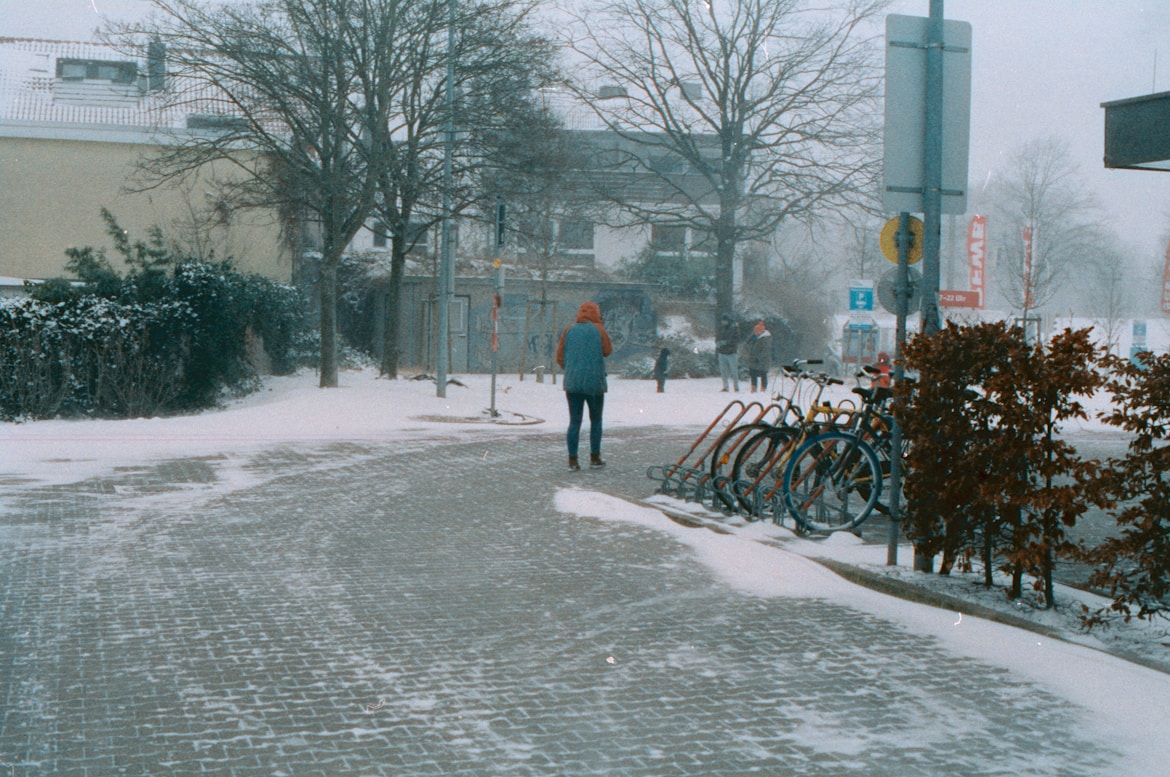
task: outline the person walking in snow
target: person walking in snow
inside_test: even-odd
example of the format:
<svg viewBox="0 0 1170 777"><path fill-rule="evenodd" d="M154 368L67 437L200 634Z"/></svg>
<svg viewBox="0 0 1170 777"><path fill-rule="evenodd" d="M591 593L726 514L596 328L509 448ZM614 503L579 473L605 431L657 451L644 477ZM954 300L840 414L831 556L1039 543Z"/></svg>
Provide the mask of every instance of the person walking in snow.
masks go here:
<svg viewBox="0 0 1170 777"><path fill-rule="evenodd" d="M734 391L739 392L738 379L738 351L740 335L738 325L730 314L724 313L721 318L721 322L717 335L716 349L718 364L722 381L722 391L727 393L730 379L734 386Z"/></svg>
<svg viewBox="0 0 1170 777"><path fill-rule="evenodd" d="M773 356L772 352L773 344L771 334L766 328L765 322L761 320L756 323L752 333L747 342L747 363L750 380L750 392L755 393L758 379L760 391L766 391L768 383L768 374L772 366Z"/></svg>
<svg viewBox="0 0 1170 777"><path fill-rule="evenodd" d="M664 388L666 380L668 376L669 366L668 366L670 351L668 348L662 348L654 363L653 372L653 376L657 384L657 393L664 393Z"/></svg>
<svg viewBox="0 0 1170 777"><path fill-rule="evenodd" d="M585 302L579 308L575 322L563 331L557 346L556 361L563 371L563 385L569 409L569 424L566 438L570 470L579 470L578 451L584 408L588 407L590 423L590 466L595 468L605 466L600 454L602 434L602 420L607 383L604 359L612 354L612 343L604 327L598 305L593 302Z"/></svg>

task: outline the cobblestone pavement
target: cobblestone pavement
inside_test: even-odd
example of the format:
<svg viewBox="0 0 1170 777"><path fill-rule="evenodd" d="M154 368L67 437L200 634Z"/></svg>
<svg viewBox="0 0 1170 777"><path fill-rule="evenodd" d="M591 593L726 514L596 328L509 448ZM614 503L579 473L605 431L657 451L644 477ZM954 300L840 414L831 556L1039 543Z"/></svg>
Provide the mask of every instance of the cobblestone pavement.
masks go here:
<svg viewBox="0 0 1170 777"><path fill-rule="evenodd" d="M815 600L754 598L728 588L665 535L637 527L558 514L551 506L555 490L566 483L637 497L652 492L644 467L672 458L686 438L643 429L609 436L605 471L565 472L561 435L535 436L273 451L245 462L231 457L174 461L63 487L7 486L0 518L0 775L739 775L1108 775L1109 751L1077 734L1079 713L1006 672L954 656L927 639L862 613Z"/></svg>

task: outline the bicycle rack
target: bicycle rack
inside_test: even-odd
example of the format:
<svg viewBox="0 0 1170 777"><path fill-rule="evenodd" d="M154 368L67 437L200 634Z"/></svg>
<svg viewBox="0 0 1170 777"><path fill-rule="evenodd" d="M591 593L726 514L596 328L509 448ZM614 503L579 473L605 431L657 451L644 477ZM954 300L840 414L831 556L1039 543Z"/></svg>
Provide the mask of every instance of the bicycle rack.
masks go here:
<svg viewBox="0 0 1170 777"><path fill-rule="evenodd" d="M660 481L658 492L694 501L702 501L711 488L706 482L709 478L708 459L726 434L742 423L758 423L764 421L770 414L781 415L783 410L776 404L765 405L758 401L746 402L737 399L730 402L700 434L678 461L673 464L650 467L647 471L647 478ZM711 433L722 425L724 429L716 434ZM757 412L745 422L754 408ZM703 449L704 441L709 443ZM695 455L702 448L702 453Z"/></svg>
<svg viewBox="0 0 1170 777"><path fill-rule="evenodd" d="M799 533L808 533L809 529L789 511L784 487L775 479L774 468L784 465L793 452L792 446L784 446L760 465L760 474L753 479L732 480L731 475L714 466L713 456L717 451L721 459L736 454L742 444L753 435L745 431L736 438L730 437L743 426L760 423L779 425L793 407L801 379L810 376L819 388L810 403L811 414L804 418L805 423L843 427L867 414L849 398L835 406L819 400L825 385L840 382L823 375L815 376L785 372L795 380L791 395L786 398L776 395L771 402L732 400L698 436L675 463L648 467L647 477L659 483L656 493L703 504L728 515L742 515L749 521L770 518L776 525L789 526ZM867 394L859 391L858 395L865 401ZM793 447L799 447L799 440L793 440Z"/></svg>
<svg viewBox="0 0 1170 777"><path fill-rule="evenodd" d="M727 514L744 513L735 492L735 485L726 473L718 473L712 476L710 458L724 441L739 426L758 423L777 423L783 418L785 407L775 402L745 401L737 399L731 401L699 435L676 463L648 467L647 477L660 483L656 492L688 501L699 503ZM732 454L745 438L745 434L729 448L720 452L724 455Z"/></svg>

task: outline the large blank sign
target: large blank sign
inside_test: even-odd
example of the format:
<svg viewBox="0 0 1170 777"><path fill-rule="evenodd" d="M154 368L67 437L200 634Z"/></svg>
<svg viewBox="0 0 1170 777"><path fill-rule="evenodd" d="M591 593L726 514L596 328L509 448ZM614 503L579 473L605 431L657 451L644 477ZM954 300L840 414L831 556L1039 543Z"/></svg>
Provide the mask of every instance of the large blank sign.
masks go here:
<svg viewBox="0 0 1170 777"><path fill-rule="evenodd" d="M924 170L928 18L891 15L886 18L886 68L883 207L885 211L923 213ZM941 211L950 214L963 214L966 210L970 113L971 53L972 32L969 22L943 21L943 106Z"/></svg>
<svg viewBox="0 0 1170 777"><path fill-rule="evenodd" d="M1170 170L1170 91L1139 97L1102 103L1105 113L1105 148L1104 163L1106 168Z"/></svg>

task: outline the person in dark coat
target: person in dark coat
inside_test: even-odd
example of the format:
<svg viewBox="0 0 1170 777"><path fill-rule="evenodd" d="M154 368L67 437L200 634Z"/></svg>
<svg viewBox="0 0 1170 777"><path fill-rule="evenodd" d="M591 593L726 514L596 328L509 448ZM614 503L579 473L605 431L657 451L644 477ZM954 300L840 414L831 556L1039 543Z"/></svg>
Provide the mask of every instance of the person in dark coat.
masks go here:
<svg viewBox="0 0 1170 777"><path fill-rule="evenodd" d="M718 364L722 381L722 391L727 393L729 385L729 378L734 387L735 392L739 392L738 377L738 352L740 337L739 326L730 314L725 313L721 317L721 321L717 335L716 348Z"/></svg>
<svg viewBox="0 0 1170 777"><path fill-rule="evenodd" d="M757 379L761 391L767 391L768 374L772 366L773 356L772 352L773 344L771 334L766 328L765 324L762 320L757 322L752 333L747 342L747 363L750 379L750 391L754 393L757 389Z"/></svg>
<svg viewBox="0 0 1170 777"><path fill-rule="evenodd" d="M588 406L590 422L590 467L604 467L600 454L604 398L607 388L606 371L604 359L612 353L612 343L603 325L599 307L593 302L585 302L579 308L575 322L564 330L557 346L556 361L563 371L563 384L569 408L569 424L566 441L568 450L570 470L579 470L578 451L584 408Z"/></svg>
<svg viewBox="0 0 1170 777"><path fill-rule="evenodd" d="M662 348L658 356L655 361L653 369L653 376L657 384L657 393L663 393L669 369L668 363L670 352L669 348Z"/></svg>

